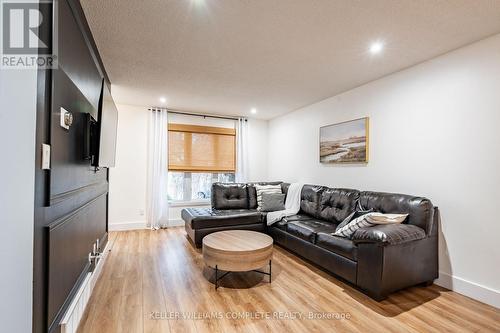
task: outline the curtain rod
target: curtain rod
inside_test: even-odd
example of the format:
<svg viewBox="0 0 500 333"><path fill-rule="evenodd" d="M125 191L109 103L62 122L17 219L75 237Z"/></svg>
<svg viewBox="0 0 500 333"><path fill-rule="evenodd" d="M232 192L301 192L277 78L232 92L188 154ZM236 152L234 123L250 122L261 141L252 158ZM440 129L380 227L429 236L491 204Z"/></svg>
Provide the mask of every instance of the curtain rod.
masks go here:
<svg viewBox="0 0 500 333"><path fill-rule="evenodd" d="M167 107L167 112L170 113L183 115L196 116L207 118L227 119L228 120L239 120L239 118L237 117L232 117L226 116L228 117L213 115L209 115L194 113L187 112L176 110L168 109ZM243 117L240 118L243 118L246 122L247 120L247 118Z"/></svg>

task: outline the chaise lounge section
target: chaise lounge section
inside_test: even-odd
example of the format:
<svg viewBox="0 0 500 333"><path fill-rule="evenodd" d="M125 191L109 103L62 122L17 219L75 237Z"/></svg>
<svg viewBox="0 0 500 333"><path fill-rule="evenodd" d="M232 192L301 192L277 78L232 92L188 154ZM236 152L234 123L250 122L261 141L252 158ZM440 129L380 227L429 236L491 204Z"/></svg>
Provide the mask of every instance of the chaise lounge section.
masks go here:
<svg viewBox="0 0 500 333"><path fill-rule="evenodd" d="M212 185L211 208L187 208L182 210L181 216L185 223L185 229L189 237L198 249L202 245L202 240L204 236L214 232L226 230L251 230L265 232L265 217L261 212L257 210L257 196L254 184L271 185L278 185L282 182L265 182L263 183L237 184L233 183L228 184L220 183L216 183Z"/></svg>
<svg viewBox="0 0 500 333"><path fill-rule="evenodd" d="M199 247L204 236L210 233L222 230L240 229L264 231L273 237L275 243L313 263L356 286L375 300L382 300L395 291L422 283L431 283L438 275L438 209L426 198L400 194L340 189L314 185L304 185L301 194L301 209L297 215L287 217L269 227L265 223L265 214L258 211L254 184L227 184L215 183L212 189L212 209L185 209L182 213L187 233L195 245ZM376 211L383 213L409 213L408 217L403 224L381 225L358 229L350 239L333 236L336 226L354 211L359 209ZM282 192L286 194L289 184L278 182L260 184L281 184Z"/></svg>

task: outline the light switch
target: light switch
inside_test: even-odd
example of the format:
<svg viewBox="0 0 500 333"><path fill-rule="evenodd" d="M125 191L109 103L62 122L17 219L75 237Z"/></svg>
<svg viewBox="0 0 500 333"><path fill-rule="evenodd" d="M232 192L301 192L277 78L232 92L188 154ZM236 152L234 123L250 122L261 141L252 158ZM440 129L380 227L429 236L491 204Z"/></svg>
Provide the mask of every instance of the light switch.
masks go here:
<svg viewBox="0 0 500 333"><path fill-rule="evenodd" d="M42 144L42 166L41 166L43 170L49 170L50 168L50 160L51 150L51 146L47 144Z"/></svg>

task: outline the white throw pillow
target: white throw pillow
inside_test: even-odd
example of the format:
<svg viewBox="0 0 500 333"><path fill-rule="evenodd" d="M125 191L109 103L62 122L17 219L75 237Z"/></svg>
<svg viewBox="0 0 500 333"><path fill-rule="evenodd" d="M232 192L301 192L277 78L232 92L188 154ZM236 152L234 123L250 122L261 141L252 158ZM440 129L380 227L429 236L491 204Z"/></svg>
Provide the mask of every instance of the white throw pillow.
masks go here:
<svg viewBox="0 0 500 333"><path fill-rule="evenodd" d="M401 223L406 219L409 214L385 214L377 212L372 213L369 217L368 215L366 220L374 224L396 224Z"/></svg>
<svg viewBox="0 0 500 333"><path fill-rule="evenodd" d="M281 186L282 185L260 185L256 184L254 185L256 189L257 197L258 210L261 210L262 206L262 194L265 193L282 193Z"/></svg>
<svg viewBox="0 0 500 333"><path fill-rule="evenodd" d="M332 235L349 238L354 234L354 232L360 228L373 226L375 224L367 220L371 214L376 214L374 213L368 213L366 214L358 217L353 220L343 227L337 230Z"/></svg>

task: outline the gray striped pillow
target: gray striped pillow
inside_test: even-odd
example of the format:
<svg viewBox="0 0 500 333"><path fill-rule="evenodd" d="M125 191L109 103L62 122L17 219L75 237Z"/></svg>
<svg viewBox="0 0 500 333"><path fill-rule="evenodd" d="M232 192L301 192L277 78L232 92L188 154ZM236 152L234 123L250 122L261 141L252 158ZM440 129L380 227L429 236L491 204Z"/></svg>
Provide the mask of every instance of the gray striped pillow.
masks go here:
<svg viewBox="0 0 500 333"><path fill-rule="evenodd" d="M333 233L333 235L343 237L350 238L354 233L357 230L364 227L369 227L374 225L374 223L370 222L368 219L370 215L375 213L368 213L356 218L343 227L340 228Z"/></svg>
<svg viewBox="0 0 500 333"><path fill-rule="evenodd" d="M255 185L257 196L257 201L258 207L256 209L261 210L262 206L262 194L265 193L282 193L281 186L282 185L259 185Z"/></svg>

